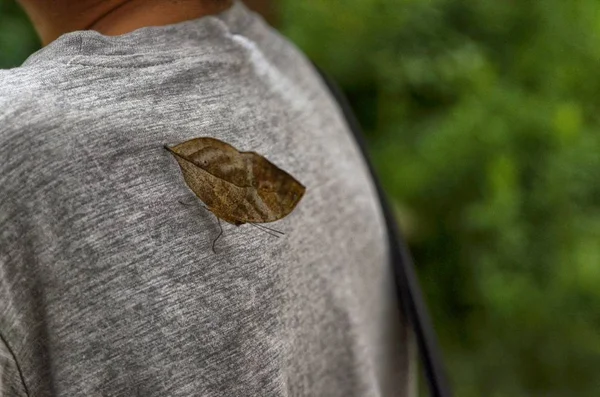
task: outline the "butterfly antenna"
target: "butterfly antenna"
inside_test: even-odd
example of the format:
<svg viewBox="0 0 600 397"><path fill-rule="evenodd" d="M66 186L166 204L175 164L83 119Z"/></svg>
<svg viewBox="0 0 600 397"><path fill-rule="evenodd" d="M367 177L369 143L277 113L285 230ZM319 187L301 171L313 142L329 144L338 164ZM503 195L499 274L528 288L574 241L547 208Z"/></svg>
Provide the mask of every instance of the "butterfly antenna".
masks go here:
<svg viewBox="0 0 600 397"><path fill-rule="evenodd" d="M212 246L212 250L216 255L215 245L217 241L221 236L223 233L223 231L221 223L219 218L217 217L216 216L220 230L219 234L217 236L213 241Z"/></svg>
<svg viewBox="0 0 600 397"><path fill-rule="evenodd" d="M261 224L254 224L259 227L270 231L281 235L285 235L285 233L275 229L265 226Z"/></svg>
<svg viewBox="0 0 600 397"><path fill-rule="evenodd" d="M253 223L248 223L252 226L255 227L260 230L268 234L277 238L278 238L281 236L279 235L284 233L262 226L264 227L262 227L257 224ZM280 233L281 234L276 234L276 233Z"/></svg>

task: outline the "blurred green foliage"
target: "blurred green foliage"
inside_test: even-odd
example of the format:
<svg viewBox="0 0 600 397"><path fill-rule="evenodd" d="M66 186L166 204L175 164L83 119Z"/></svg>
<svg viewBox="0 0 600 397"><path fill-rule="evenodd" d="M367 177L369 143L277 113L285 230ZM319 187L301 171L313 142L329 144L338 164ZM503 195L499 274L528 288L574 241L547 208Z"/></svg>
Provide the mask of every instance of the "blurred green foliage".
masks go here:
<svg viewBox="0 0 600 397"><path fill-rule="evenodd" d="M0 0L0 69L4 69L18 66L32 53L39 48L40 42L32 27L21 8L17 6L16 2L12 0Z"/></svg>
<svg viewBox="0 0 600 397"><path fill-rule="evenodd" d="M282 0L280 29L315 61L336 78L347 92L368 135L376 165L386 188L397 204L398 214L418 264L419 272L434 318L457 397L596 396L600 390L600 378L594 375L600 364L600 185L597 181L600 170L599 98L600 82L600 2L593 0L566 1L562 0L347 0L343 2ZM0 69L19 65L39 44L21 11L9 0L0 0Z"/></svg>
<svg viewBox="0 0 600 397"><path fill-rule="evenodd" d="M593 0L500 1L496 0L347 0L343 2L284 0L281 29L318 64L333 75L345 88L369 137L372 154L385 186L397 203L399 216L419 267L419 272L431 309L457 396L597 396L600 392L600 378L595 374L600 365L600 115L600 77L600 2Z"/></svg>

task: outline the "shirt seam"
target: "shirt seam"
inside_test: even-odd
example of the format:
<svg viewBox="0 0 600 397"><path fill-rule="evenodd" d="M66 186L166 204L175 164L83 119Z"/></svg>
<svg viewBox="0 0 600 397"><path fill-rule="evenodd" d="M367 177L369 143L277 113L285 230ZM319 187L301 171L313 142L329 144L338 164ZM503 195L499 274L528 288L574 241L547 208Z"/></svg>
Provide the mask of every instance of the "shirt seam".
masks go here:
<svg viewBox="0 0 600 397"><path fill-rule="evenodd" d="M93 67L115 69L139 69L172 63L180 59L190 59L197 58L198 55L182 56L177 56L176 59L171 59L164 62L160 62L139 66L118 66L104 65L90 64L83 62L74 62L75 59L84 57L80 54L75 54L73 57L66 61L62 61L58 60L59 63L69 65L76 65L89 67ZM220 23L226 26L232 36L242 35L250 28L253 23L256 23L256 17L250 15L246 15L242 25L237 29L232 30L228 23L217 16L211 16ZM80 37L80 51L83 44L83 38Z"/></svg>
<svg viewBox="0 0 600 397"><path fill-rule="evenodd" d="M147 64L137 66L133 65L126 66L114 65L106 65L89 63L81 62L73 62L73 59L76 59L77 55L69 61L61 64L68 66L80 66L94 68L117 69L140 69L171 64L176 62L182 59L198 59L198 56L184 56L173 59L167 61ZM229 62L221 60L217 61L201 60L202 63L209 64L213 64L236 63L234 62Z"/></svg>

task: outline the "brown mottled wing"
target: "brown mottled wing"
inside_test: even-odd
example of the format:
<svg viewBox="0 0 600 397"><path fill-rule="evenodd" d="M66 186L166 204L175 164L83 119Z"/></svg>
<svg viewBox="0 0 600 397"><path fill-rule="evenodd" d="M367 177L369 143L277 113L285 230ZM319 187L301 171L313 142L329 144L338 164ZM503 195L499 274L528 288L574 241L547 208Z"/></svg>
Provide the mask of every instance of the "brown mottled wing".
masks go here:
<svg viewBox="0 0 600 397"><path fill-rule="evenodd" d="M169 149L171 149L205 171L221 179L240 187L247 187L251 186L249 171L240 154L233 146L214 138L205 137L201 138L195 138L177 145Z"/></svg>
<svg viewBox="0 0 600 397"><path fill-rule="evenodd" d="M248 166L251 176L253 188L247 194L241 208L234 211L235 216L244 216L245 222L263 223L276 221L288 215L296 206L305 193L305 187L292 176L255 152L241 152L240 154Z"/></svg>
<svg viewBox="0 0 600 397"><path fill-rule="evenodd" d="M241 222L231 215L233 211L244 198L246 194L246 188L240 187L225 181L215 176L199 167L182 155L167 147L167 149L173 153L182 171L185 182L198 198L204 202L211 212L220 218L228 222L236 224Z"/></svg>
<svg viewBox="0 0 600 397"><path fill-rule="evenodd" d="M219 218L234 224L271 222L285 217L293 210L304 194L305 188L290 175L254 152L239 152L231 145L212 138L196 138L167 149L175 156L181 168L186 182L191 189L209 208Z"/></svg>

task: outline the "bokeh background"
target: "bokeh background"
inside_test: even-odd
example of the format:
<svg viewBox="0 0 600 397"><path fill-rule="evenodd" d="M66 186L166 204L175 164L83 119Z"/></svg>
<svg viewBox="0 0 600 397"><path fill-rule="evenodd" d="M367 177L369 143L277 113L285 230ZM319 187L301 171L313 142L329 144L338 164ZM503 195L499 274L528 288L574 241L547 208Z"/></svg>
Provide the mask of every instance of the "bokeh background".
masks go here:
<svg viewBox="0 0 600 397"><path fill-rule="evenodd" d="M341 84L351 101L366 132L374 162L386 188L395 203L399 219L418 264L418 272L430 307L456 396L462 397L599 396L600 392L600 134L600 0L380 0L310 1L282 0L278 2L255 1L253 5L267 14L268 20ZM26 19L12 0L0 0L0 69L17 66L40 45Z"/></svg>

